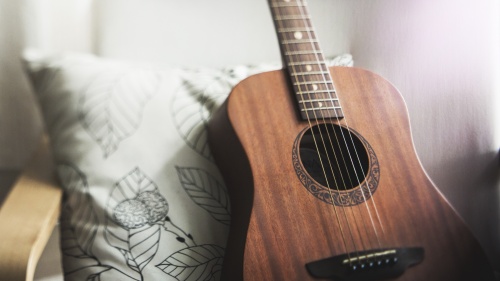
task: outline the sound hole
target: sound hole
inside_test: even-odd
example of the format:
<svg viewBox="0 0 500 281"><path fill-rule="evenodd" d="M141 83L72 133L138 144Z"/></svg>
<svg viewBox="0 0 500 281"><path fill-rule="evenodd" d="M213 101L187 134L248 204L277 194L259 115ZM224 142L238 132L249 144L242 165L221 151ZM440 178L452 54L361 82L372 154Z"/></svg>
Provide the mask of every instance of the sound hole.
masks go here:
<svg viewBox="0 0 500 281"><path fill-rule="evenodd" d="M308 174L318 183L333 190L344 191L352 189L360 185L368 174L369 166L369 155L363 143L355 134L340 126L332 124L320 124L308 129L302 136L299 145L299 151L301 163Z"/></svg>

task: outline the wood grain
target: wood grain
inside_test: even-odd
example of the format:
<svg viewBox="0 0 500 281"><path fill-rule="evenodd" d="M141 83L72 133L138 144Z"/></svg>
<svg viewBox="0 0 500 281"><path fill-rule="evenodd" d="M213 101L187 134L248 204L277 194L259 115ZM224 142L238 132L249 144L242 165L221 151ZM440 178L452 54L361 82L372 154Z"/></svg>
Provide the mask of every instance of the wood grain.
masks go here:
<svg viewBox="0 0 500 281"><path fill-rule="evenodd" d="M33 280L34 273L37 263L50 236L59 216L62 192L55 180L55 171L51 156L47 139L43 138L39 148L33 159L23 172L0 208L0 252L2 256L0 260L0 280L16 281Z"/></svg>
<svg viewBox="0 0 500 281"><path fill-rule="evenodd" d="M422 263L408 269L398 280L493 280L492 272L478 243L455 212L431 182L422 168L414 150L406 106L399 92L386 80L368 71L360 69L336 67L330 69L346 117L338 123L359 132L375 150L380 166L380 180L378 189L371 200L354 207L335 208L317 199L305 189L295 174L292 163L292 151L294 140L309 123L300 120L289 90L285 71L277 71L252 76L237 85L225 104L209 123L209 139L215 158L223 173L231 196L233 217L223 273L224 280L313 280L303 267L306 263L356 250L361 244L364 249L383 247L425 247L425 257ZM369 213L378 212L380 219L371 228ZM346 229L364 228L368 224L368 231L346 231ZM347 213L337 220L334 212ZM380 244L374 237L378 233ZM342 240L342 235L352 238Z"/></svg>

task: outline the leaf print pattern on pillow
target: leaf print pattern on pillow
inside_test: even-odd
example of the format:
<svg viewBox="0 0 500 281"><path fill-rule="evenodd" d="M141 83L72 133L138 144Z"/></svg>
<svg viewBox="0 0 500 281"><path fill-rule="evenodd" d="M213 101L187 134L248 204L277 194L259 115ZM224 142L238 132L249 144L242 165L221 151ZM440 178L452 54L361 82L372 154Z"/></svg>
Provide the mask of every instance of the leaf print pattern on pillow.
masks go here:
<svg viewBox="0 0 500 281"><path fill-rule="evenodd" d="M140 67L87 55L71 54L41 61L30 68L31 75L58 163L74 163L58 165L59 176L65 191L65 199L60 223L62 256L65 274L64 279L69 281L90 280L144 280L217 281L220 275L226 241L231 212L226 190L216 171L207 143L206 125L211 115L225 99L234 85L250 75L267 70L278 69L278 65L261 65L257 67L240 66L224 69L197 69L159 68L155 66Z"/></svg>
<svg viewBox="0 0 500 281"><path fill-rule="evenodd" d="M139 168L136 168L115 184L107 204L107 212L108 216L105 228L105 236L109 244L119 250L124 257L129 268L136 272L142 277L142 271L147 264L152 260L158 250L161 231L161 225L168 212L168 205L166 200L159 194L159 190L155 183L144 174Z"/></svg>
<svg viewBox="0 0 500 281"><path fill-rule="evenodd" d="M160 78L158 74L152 71L142 70L109 70L97 76L84 90L79 105L79 117L82 124L87 131L95 140L101 148L105 157L115 152L120 142L131 135L138 127L141 121L144 108L146 104L158 91L160 83Z"/></svg>
<svg viewBox="0 0 500 281"><path fill-rule="evenodd" d="M143 280L143 270L157 254L162 233L166 233L166 238L172 237L177 245L188 247L197 246L193 236L176 225L168 215L169 207L167 200L160 194L157 185L138 168L135 168L115 184L107 203L107 219L105 227L105 236L107 243L121 252L129 269L136 273L138 279Z"/></svg>
<svg viewBox="0 0 500 281"><path fill-rule="evenodd" d="M99 222L94 210L88 187L86 176L77 168L73 165L62 164L58 166L58 173L65 191L63 215L61 219L61 248L65 257L64 271L67 278L73 280L104 280L108 278L119 278L119 280L144 280L143 270L156 255L158 251L162 231L174 238L176 242L185 247L180 250L171 254L161 263L156 266L165 273L181 281L219 280L224 253L224 249L220 246L208 244L204 245L197 245L192 235L188 233L175 224L168 215L169 207L167 200L161 195L155 183L150 179L138 168L134 169L115 184L111 192L107 205L108 215L104 232L105 238L109 245L117 249L123 256L125 263L120 267L115 267L104 264L93 254L92 247L97 234ZM79 261L66 267L66 263L75 259Z"/></svg>
<svg viewBox="0 0 500 281"><path fill-rule="evenodd" d="M273 67L267 66L262 67L251 67L229 68L219 70L209 69L204 69L189 71L184 75L182 85L175 94L171 108L172 116L176 126L177 130L188 146L207 159L213 160L208 146L206 132L207 123L211 115L215 112L228 96L231 90L238 82L252 74L257 73Z"/></svg>
<svg viewBox="0 0 500 281"><path fill-rule="evenodd" d="M225 187L225 186L220 183L211 175L207 172L203 170L195 168L190 168L176 167L177 173L180 181L184 189L193 201L195 203L205 210L215 219L225 225L230 225L231 216L229 196Z"/></svg>
<svg viewBox="0 0 500 281"><path fill-rule="evenodd" d="M221 272L224 255L224 248L214 245L200 245L186 248L174 253L157 266L160 269L164 272L180 281L212 281L219 280Z"/></svg>
<svg viewBox="0 0 500 281"><path fill-rule="evenodd" d="M58 166L58 174L65 191L61 224L62 231L69 231L71 239L64 239L61 246L63 253L67 255L81 258L86 257L94 257L92 250L93 243L96 235L98 223L97 216L94 211L92 203L88 191L88 184L85 175L77 168L69 164L62 164Z"/></svg>
<svg viewBox="0 0 500 281"><path fill-rule="evenodd" d="M63 202L63 208L60 221L61 241L61 248L63 257L63 266L65 277L69 280L98 280L105 279L107 275L120 278L120 280L137 280L117 269L107 265L103 265L93 253L93 248L96 237L99 224L92 202L89 192L86 176L75 166L71 164L60 164L57 169L60 181L65 191ZM71 262L78 259L78 262Z"/></svg>
<svg viewBox="0 0 500 281"><path fill-rule="evenodd" d="M184 78L181 86L175 96L171 108L172 116L175 122L179 134L190 147L204 157L211 160L213 160L208 147L206 132L207 121L213 112L226 98L235 82L231 78L231 73L222 71L213 72L195 71Z"/></svg>

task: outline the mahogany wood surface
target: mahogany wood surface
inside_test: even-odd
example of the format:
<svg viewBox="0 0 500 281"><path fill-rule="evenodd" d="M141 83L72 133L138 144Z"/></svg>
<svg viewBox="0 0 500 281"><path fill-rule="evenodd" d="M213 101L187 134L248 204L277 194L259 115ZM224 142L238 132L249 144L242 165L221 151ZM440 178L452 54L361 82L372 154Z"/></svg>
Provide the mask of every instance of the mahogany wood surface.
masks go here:
<svg viewBox="0 0 500 281"><path fill-rule="evenodd" d="M343 242L341 231L357 225L369 225L368 211L379 214L383 229L376 223L380 244L375 240L375 230L353 232L353 241L367 249L385 247L425 247L424 262L410 268L396 280L447 280L470 281L494 280L493 273L479 245L456 213L431 182L422 168L414 149L406 106L400 94L388 81L364 69L337 67L330 69L344 113L345 119L327 121L346 126L362 135L375 151L380 165L380 179L378 188L371 199L355 207L336 207L337 212L346 213L337 220L332 205L320 201L306 190L295 173L292 158L293 144L300 132L309 126L307 120L302 122L289 88L286 71L276 71L252 76L236 86L226 102L209 123L209 141L218 165L222 171L231 197L233 217L223 271L223 279L231 281L244 280L318 280L310 277L305 268L306 263L346 253L354 250L354 244Z"/></svg>

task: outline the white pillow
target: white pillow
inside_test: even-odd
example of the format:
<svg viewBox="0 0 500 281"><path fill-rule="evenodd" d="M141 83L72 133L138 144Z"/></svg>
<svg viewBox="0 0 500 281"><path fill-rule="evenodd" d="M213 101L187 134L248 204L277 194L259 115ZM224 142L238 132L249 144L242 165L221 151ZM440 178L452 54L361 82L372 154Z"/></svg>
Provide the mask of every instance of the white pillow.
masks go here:
<svg viewBox="0 0 500 281"><path fill-rule="evenodd" d="M39 100L53 148L59 178L65 191L61 221L61 246L66 280L161 280L218 280L220 273L231 215L229 199L221 177L208 148L206 134L206 124L210 116L225 99L233 86L245 77L259 72L279 68L275 65L257 66L239 66L222 69L183 69L141 65L107 60L88 55L71 54L52 57L26 56L27 68ZM351 55L343 55L328 62L337 65L352 65Z"/></svg>

